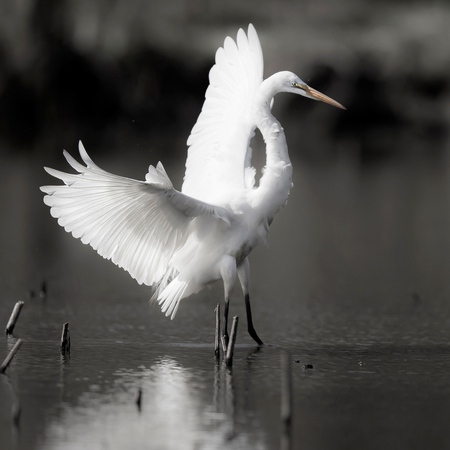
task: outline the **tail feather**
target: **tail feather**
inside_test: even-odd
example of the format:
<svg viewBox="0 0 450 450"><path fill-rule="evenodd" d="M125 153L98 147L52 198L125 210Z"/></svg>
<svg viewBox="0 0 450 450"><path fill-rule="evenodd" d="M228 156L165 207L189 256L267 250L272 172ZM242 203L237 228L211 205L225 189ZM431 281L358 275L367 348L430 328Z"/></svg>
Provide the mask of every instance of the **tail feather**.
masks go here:
<svg viewBox="0 0 450 450"><path fill-rule="evenodd" d="M172 320L175 316L179 306L180 301L184 296L188 283L187 282L178 280L177 277L168 284L160 294L157 299L162 311L166 316L170 316Z"/></svg>

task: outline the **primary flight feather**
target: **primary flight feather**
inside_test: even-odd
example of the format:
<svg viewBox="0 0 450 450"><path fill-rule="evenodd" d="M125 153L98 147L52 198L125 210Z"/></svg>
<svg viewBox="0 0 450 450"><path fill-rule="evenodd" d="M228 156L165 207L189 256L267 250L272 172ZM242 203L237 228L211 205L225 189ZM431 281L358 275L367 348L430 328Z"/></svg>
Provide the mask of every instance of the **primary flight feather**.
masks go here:
<svg viewBox="0 0 450 450"><path fill-rule="evenodd" d="M259 345L263 344L253 326L249 295L249 269L248 256L252 249L267 240L269 227L277 211L286 203L291 186L292 169L283 129L271 113L273 98L278 92L292 92L342 108L340 104L310 87L292 72L279 72L263 81L263 56L256 30L249 24L247 36L241 28L235 41L228 36L216 55L216 61L211 70L203 107L187 141L188 151L184 181L180 192L175 189L162 164L150 166L143 182L111 174L97 166L88 155L80 141L79 152L84 166L64 151L64 156L77 174L70 174L46 167L49 174L63 181L63 185L43 186L44 201L50 208L51 214L66 231L90 245L101 255L128 271L138 282L155 287L154 296L167 316L174 317L182 299L194 294L213 281L222 279L224 284L225 306L224 343L228 342L227 326L230 294L238 275L245 299L249 334ZM251 141L255 128L259 129L266 144L266 163L259 185L255 188L255 170L251 164Z"/></svg>

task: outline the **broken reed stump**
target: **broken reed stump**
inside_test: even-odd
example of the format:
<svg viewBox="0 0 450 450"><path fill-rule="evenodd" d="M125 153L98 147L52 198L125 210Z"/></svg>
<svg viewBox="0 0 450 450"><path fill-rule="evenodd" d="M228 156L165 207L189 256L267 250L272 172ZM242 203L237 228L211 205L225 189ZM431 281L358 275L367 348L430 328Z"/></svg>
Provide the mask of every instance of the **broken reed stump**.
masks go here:
<svg viewBox="0 0 450 450"><path fill-rule="evenodd" d="M216 319L215 340L215 358L218 359L220 358L220 304L217 304L216 309L215 307Z"/></svg>
<svg viewBox="0 0 450 450"><path fill-rule="evenodd" d="M64 323L63 325L61 339L60 351L64 354L66 353L70 353L70 340L69 323Z"/></svg>
<svg viewBox="0 0 450 450"><path fill-rule="evenodd" d="M47 295L47 282L44 280L41 285L41 289L39 293L39 297L42 299L46 299Z"/></svg>
<svg viewBox="0 0 450 450"><path fill-rule="evenodd" d="M14 346L0 366L0 373L4 373L12 360L14 356L18 351L22 345L23 341L22 339L18 339Z"/></svg>
<svg viewBox="0 0 450 450"><path fill-rule="evenodd" d="M280 358L281 374L281 404L280 415L283 431L283 433L289 435L292 421L292 391L291 368L291 360L290 355L288 351L282 351Z"/></svg>
<svg viewBox="0 0 450 450"><path fill-rule="evenodd" d="M233 363L233 358L234 348L236 340L237 330L239 318L238 316L234 316L233 319L231 330L230 340L229 341L226 353L226 366L230 367Z"/></svg>
<svg viewBox="0 0 450 450"><path fill-rule="evenodd" d="M5 331L7 335L11 335L13 332L16 323L20 314L20 312L24 304L24 302L22 301L18 301L15 305L9 320L6 327Z"/></svg>

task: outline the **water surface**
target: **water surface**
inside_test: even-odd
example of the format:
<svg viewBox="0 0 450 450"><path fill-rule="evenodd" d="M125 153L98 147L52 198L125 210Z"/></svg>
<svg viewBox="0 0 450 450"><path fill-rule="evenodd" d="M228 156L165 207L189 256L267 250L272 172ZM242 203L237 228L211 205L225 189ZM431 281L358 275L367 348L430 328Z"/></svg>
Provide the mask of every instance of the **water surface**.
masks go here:
<svg viewBox="0 0 450 450"><path fill-rule="evenodd" d="M223 295L220 284L183 303L174 322L164 317L156 305L149 305L150 289L138 285L125 273L64 232L49 215L36 186L48 182L38 154L29 158L9 156L2 166L2 261L0 320L5 325L16 300L26 300L13 337L3 338L0 354L2 359L19 336L25 343L0 382L0 430L4 449L136 448L161 449L272 449L280 446L280 355L285 349L291 353L294 415L291 448L319 449L446 448L450 438L446 419L450 413L449 289L448 188L446 155L434 157L418 154L412 158L384 161L377 165L361 166L356 158L340 156L324 165L295 160L295 186L288 205L279 215L272 226L270 249L258 249L252 256L252 292L255 326L267 346L258 350L245 332L245 310L238 288L232 302L232 314L240 316L238 340L232 371L213 360L214 308ZM72 349L64 358L58 350L62 323L70 322ZM15 425L10 417L13 403L21 405L20 421ZM49 291L45 299L37 295L44 279ZM124 169L129 176L142 177L133 165ZM108 157L98 162L109 169ZM135 400L142 393L140 408ZM63 167L62 158L55 166Z"/></svg>

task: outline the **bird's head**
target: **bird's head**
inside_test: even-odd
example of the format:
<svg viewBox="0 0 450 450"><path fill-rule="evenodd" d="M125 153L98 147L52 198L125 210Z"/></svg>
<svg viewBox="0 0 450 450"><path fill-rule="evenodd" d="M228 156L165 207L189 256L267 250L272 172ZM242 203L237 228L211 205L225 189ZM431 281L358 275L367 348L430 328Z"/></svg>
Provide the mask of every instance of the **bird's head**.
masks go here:
<svg viewBox="0 0 450 450"><path fill-rule="evenodd" d="M275 81L278 86L277 87L278 92L287 92L302 95L308 98L315 100L321 101L342 109L346 109L345 107L336 101L329 97L314 89L309 86L302 80L298 76L291 72L286 71L284 72L280 72L274 75Z"/></svg>

